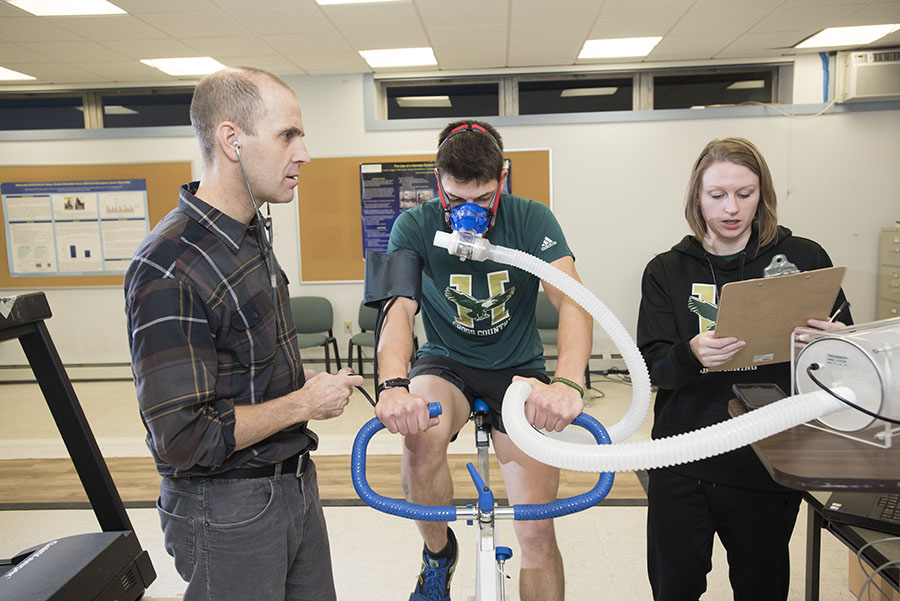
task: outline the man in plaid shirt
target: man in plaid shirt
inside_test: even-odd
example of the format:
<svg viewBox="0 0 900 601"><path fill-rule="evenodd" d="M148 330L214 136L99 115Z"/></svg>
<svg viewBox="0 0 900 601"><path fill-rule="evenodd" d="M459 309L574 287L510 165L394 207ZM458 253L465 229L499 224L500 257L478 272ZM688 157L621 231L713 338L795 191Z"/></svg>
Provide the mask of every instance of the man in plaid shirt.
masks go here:
<svg viewBox="0 0 900 601"><path fill-rule="evenodd" d="M191 119L204 160L203 180L182 186L177 207L161 220L136 251L125 279L127 325L136 389L148 444L162 478L158 507L167 551L174 557L176 570L189 583L183 599L328 600L335 596L326 527L318 495L315 466L308 456L318 440L306 422L340 416L354 386L363 384L362 376L305 373L298 351L286 277L278 266L259 208L264 203L291 203L301 165L309 162L300 107L294 92L282 79L264 71L241 67L212 73L197 85L191 107Z"/></svg>

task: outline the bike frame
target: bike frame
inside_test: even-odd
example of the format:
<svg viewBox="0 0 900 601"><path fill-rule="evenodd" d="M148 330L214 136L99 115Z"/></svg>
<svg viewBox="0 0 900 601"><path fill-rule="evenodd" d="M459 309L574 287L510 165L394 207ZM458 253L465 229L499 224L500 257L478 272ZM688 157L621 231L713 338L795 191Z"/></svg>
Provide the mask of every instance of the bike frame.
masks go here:
<svg viewBox="0 0 900 601"><path fill-rule="evenodd" d="M354 442L351 458L351 473L354 486L360 498L370 506L385 513L420 521L450 522L464 518L470 524L478 523L476 559L476 580L475 601L505 601L503 564L511 555L509 548L497 546L496 519L533 520L550 519L577 512L593 506L605 498L611 488L615 474L611 472L601 473L596 485L586 493L542 504L523 504L506 507L497 507L489 485L488 451L489 443L488 428L483 425L483 416L476 410L476 444L478 455L479 471L470 462L467 467L478 492L477 504L469 506L425 506L383 496L374 492L366 480L366 450L373 435L385 427L374 417L361 428ZM572 423L588 430L599 444L610 444L610 439L604 427L595 418L582 413ZM433 418L441 412L439 403L429 403L429 410Z"/></svg>

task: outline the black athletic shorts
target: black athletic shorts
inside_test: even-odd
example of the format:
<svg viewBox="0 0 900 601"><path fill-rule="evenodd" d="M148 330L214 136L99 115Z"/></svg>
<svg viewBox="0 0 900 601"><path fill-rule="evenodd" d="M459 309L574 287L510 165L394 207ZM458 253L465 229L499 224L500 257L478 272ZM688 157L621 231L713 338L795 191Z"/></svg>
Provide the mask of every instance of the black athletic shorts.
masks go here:
<svg viewBox="0 0 900 601"><path fill-rule="evenodd" d="M531 377L547 383L551 380L544 371L514 368L499 370L484 370L469 367L446 357L429 355L417 359L409 375L410 379L422 375L436 375L457 387L468 400L470 407L474 407L474 399L480 399L490 407L490 414L487 419L493 427L502 432L506 432L503 426L501 410L503 397L514 376Z"/></svg>

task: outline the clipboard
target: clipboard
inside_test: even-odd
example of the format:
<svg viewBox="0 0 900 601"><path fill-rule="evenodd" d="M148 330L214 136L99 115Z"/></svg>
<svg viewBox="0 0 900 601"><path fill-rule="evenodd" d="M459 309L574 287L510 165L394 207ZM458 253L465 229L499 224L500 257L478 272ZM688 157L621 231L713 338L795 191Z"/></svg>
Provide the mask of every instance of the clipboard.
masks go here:
<svg viewBox="0 0 900 601"><path fill-rule="evenodd" d="M715 333L716 338L733 336L746 341L747 345L726 363L708 371L724 371L789 361L791 357L791 333L795 327L805 325L809 318L827 320L840 290L841 283L847 269L844 265L785 275L727 283L723 286L719 304Z"/></svg>

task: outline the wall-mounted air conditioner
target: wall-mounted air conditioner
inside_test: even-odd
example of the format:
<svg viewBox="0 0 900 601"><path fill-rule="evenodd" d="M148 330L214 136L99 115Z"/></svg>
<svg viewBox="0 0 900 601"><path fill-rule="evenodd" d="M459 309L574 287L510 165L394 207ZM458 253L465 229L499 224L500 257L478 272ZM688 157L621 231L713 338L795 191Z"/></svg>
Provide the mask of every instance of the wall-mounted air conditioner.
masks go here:
<svg viewBox="0 0 900 601"><path fill-rule="evenodd" d="M880 50L839 52L836 59L836 102L851 102L900 99L900 49L884 49Z"/></svg>

